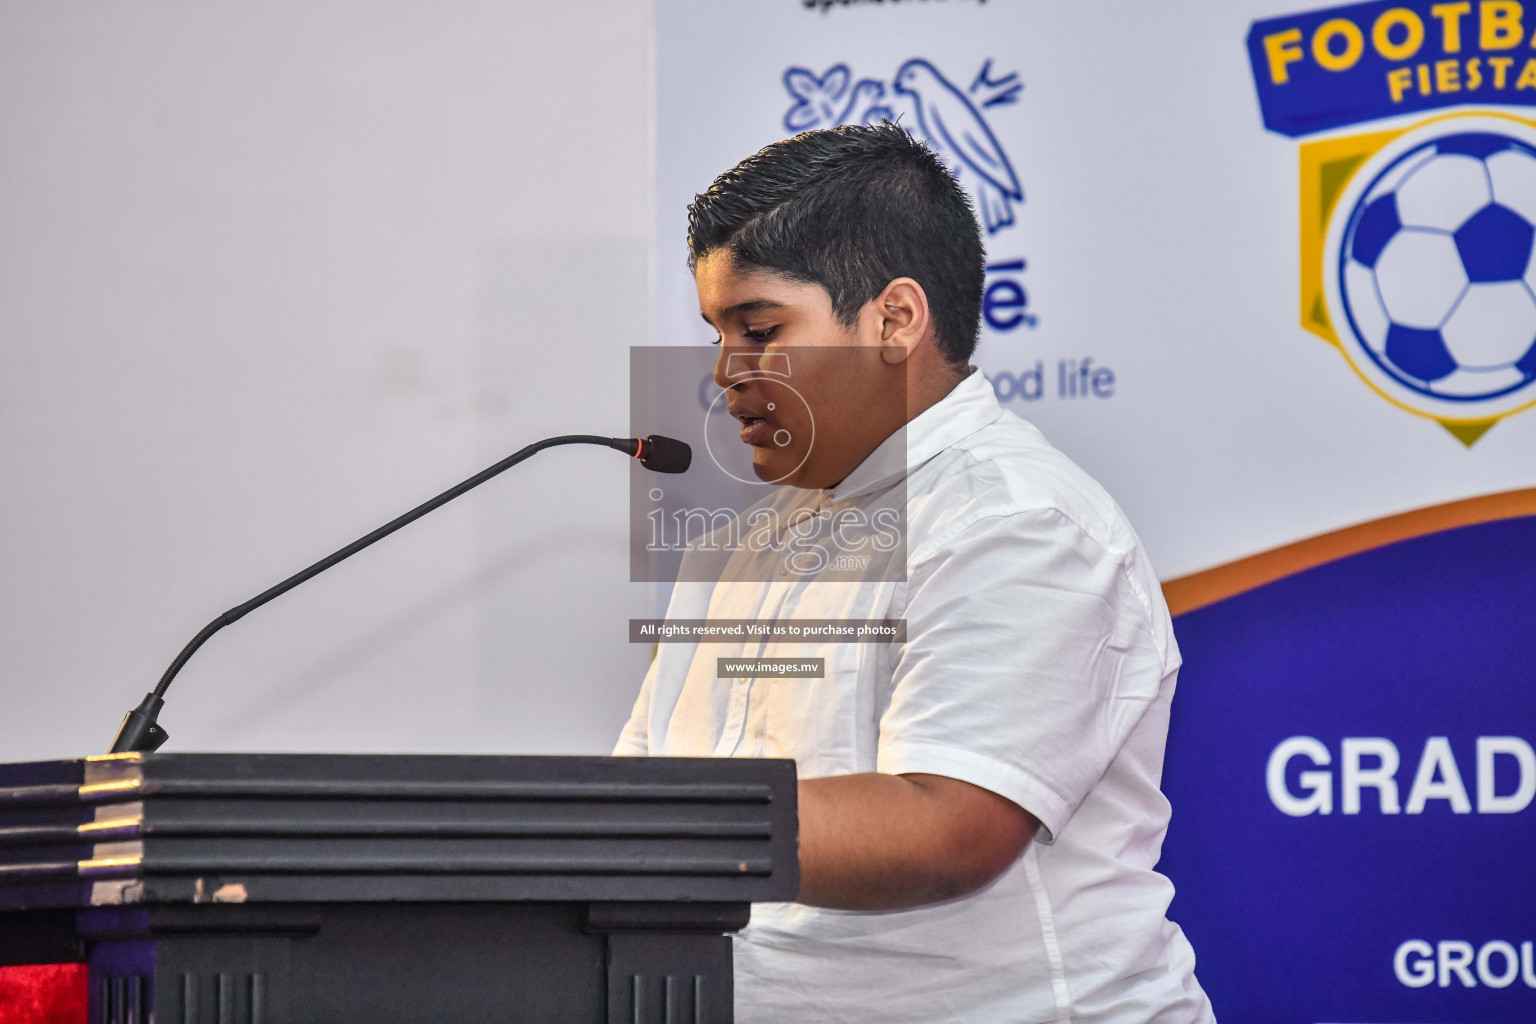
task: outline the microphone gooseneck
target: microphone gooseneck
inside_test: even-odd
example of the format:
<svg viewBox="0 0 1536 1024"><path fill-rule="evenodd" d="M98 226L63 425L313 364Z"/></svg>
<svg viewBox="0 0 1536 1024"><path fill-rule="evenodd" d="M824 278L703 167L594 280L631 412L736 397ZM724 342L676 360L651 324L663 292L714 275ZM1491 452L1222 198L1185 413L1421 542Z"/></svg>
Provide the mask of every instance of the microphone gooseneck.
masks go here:
<svg viewBox="0 0 1536 1024"><path fill-rule="evenodd" d="M545 449L568 444L592 444L616 449L632 456L653 472L684 473L691 462L691 449L686 443L656 434L645 438L613 438L594 435L564 435L537 441L320 560L242 604L223 612L195 635L170 664L155 687L136 708L128 712L110 750L114 753L157 750L169 737L156 720L169 685L193 654L219 630L421 517Z"/></svg>

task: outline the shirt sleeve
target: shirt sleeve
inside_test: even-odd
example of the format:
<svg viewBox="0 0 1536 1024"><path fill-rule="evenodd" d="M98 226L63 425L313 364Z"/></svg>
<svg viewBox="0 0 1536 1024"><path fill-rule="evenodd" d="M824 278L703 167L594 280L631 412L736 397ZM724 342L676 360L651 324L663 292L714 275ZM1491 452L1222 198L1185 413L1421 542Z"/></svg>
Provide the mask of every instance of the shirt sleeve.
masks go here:
<svg viewBox="0 0 1536 1024"><path fill-rule="evenodd" d="M658 667L661 660L659 656L653 658L646 674L629 719L620 736L613 751L613 756L649 756L651 752L649 738L649 720Z"/></svg>
<svg viewBox="0 0 1536 1024"><path fill-rule="evenodd" d="M902 614L907 621L908 641L896 656L890 702L881 719L877 766L885 773L929 773L960 779L1002 795L1030 812L1046 830L1039 841L1052 842L1108 768L1156 692L1164 672L1149 630L1150 614L1123 571L1121 558L1098 544L1061 513L1047 509L989 518L972 525L913 562Z"/></svg>

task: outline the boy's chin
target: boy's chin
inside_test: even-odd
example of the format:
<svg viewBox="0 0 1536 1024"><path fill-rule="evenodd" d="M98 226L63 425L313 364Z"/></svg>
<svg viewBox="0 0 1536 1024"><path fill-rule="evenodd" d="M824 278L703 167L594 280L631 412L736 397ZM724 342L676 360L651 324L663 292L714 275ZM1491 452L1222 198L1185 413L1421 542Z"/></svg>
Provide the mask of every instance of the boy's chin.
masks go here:
<svg viewBox="0 0 1536 1024"><path fill-rule="evenodd" d="M795 485L801 459L783 452L754 448L752 469L759 480L768 483Z"/></svg>
<svg viewBox="0 0 1536 1024"><path fill-rule="evenodd" d="M806 489L815 489L831 485L818 481L819 471L800 453L789 455L780 451L754 457L752 469L759 480L768 484Z"/></svg>
<svg viewBox="0 0 1536 1024"><path fill-rule="evenodd" d="M770 455L765 458L760 451L755 452L752 467L754 473L760 481L767 483L782 482L779 478L783 476L789 467L782 467L778 465L778 460Z"/></svg>

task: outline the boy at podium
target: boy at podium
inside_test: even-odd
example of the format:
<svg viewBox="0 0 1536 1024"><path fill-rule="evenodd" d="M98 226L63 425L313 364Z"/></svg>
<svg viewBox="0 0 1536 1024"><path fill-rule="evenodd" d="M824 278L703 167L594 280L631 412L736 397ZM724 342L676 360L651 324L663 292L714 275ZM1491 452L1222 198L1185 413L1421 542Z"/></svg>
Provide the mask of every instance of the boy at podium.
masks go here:
<svg viewBox="0 0 1536 1024"><path fill-rule="evenodd" d="M1158 787L1179 655L1158 582L1135 534L1110 496L1024 420L1000 407L990 383L968 362L977 343L985 267L979 227L964 190L932 151L890 123L810 132L765 148L720 176L689 208L689 250L702 316L719 335L716 375L761 480L775 483L776 532L749 563L780 568L755 574L734 563L714 581L677 583L668 618L904 621L900 643L750 641L661 645L615 752L623 755L791 757L798 763L802 886L796 903L758 906L735 945L737 1019L742 1022L1074 1022L1186 1024L1213 1020L1185 935L1165 917L1173 886L1154 870L1170 812ZM904 534L898 571L853 573L795 559L796 522L871 522L894 501ZM721 658L766 659L776 654L823 661L820 678L721 677ZM794 352L794 402L771 376L775 354Z"/></svg>

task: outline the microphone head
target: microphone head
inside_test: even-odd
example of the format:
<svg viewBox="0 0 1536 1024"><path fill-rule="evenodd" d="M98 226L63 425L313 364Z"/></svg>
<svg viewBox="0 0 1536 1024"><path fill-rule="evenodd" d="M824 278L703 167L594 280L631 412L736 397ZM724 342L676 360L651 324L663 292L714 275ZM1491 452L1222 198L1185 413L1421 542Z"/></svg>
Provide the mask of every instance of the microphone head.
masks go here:
<svg viewBox="0 0 1536 1024"><path fill-rule="evenodd" d="M638 460L647 468L656 472L677 474L685 472L690 467L692 454L691 447L684 442L660 435L650 435L645 439L644 450Z"/></svg>

